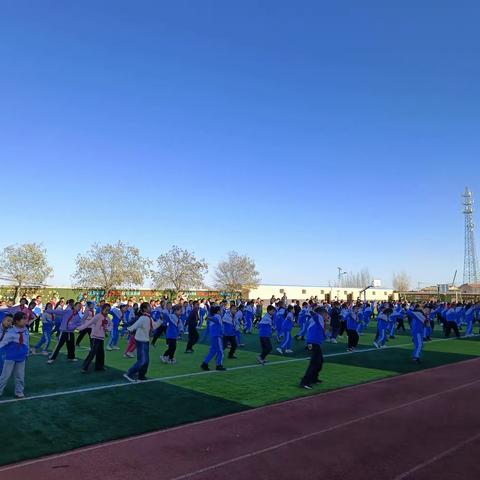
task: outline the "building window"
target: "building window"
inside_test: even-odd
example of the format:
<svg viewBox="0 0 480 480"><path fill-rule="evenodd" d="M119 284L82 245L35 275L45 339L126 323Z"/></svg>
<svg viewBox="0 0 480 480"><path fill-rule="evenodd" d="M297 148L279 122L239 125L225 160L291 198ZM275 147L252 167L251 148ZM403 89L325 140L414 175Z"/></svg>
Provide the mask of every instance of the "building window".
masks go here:
<svg viewBox="0 0 480 480"><path fill-rule="evenodd" d="M375 296L376 294L376 292L374 291L372 291L372 295Z"/></svg>
<svg viewBox="0 0 480 480"><path fill-rule="evenodd" d="M389 294L385 291L384 294L385 295Z"/></svg>
<svg viewBox="0 0 480 480"><path fill-rule="evenodd" d="M284 293L284 289L280 289L280 293L283 294Z"/></svg>
<svg viewBox="0 0 480 480"><path fill-rule="evenodd" d="M321 294L324 294L324 290L321 290Z"/></svg>
<svg viewBox="0 0 480 480"><path fill-rule="evenodd" d="M302 294L306 294L307 293L305 289L302 289Z"/></svg>
<svg viewBox="0 0 480 480"><path fill-rule="evenodd" d="M347 295L347 291L344 291L344 294Z"/></svg>

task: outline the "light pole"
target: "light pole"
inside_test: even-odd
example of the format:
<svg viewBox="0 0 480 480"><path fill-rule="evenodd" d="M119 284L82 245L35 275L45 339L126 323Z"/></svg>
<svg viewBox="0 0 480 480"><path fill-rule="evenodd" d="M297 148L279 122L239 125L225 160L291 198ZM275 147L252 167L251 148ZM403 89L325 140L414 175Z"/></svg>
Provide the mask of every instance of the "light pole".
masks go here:
<svg viewBox="0 0 480 480"><path fill-rule="evenodd" d="M347 274L347 272L343 271L342 267L337 267L338 271L338 284L339 288L341 286L341 282L342 276Z"/></svg>

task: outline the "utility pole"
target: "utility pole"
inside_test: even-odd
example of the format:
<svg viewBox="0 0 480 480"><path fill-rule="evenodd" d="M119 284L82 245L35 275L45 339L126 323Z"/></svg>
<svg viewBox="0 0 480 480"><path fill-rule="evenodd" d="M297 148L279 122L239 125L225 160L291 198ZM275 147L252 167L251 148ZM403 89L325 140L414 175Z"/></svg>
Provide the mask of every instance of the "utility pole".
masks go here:
<svg viewBox="0 0 480 480"><path fill-rule="evenodd" d="M473 206L473 195L467 186L463 195L463 204L464 208L463 213L465 216L465 240L464 263L463 284L475 284L479 282L478 267L475 243L475 236L474 234L475 228L473 216L474 211Z"/></svg>
<svg viewBox="0 0 480 480"><path fill-rule="evenodd" d="M342 276L347 274L347 272L343 271L342 267L337 267L338 271L338 287L342 286L341 285Z"/></svg>

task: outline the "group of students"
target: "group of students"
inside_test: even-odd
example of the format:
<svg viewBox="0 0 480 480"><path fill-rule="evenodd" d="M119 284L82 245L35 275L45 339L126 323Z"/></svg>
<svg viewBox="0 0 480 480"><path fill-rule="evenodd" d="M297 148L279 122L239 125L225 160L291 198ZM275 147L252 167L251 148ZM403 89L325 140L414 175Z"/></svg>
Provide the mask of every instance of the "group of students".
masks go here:
<svg viewBox="0 0 480 480"><path fill-rule="evenodd" d="M374 346L382 349L390 337L394 338L397 330L406 330L405 321L409 324L414 345L413 360L419 363L424 341L430 340L435 324L442 324L445 336L450 336L452 331L459 337L462 326L466 326L466 336L472 335L474 323L480 319L480 304L442 303L407 304L403 303L335 302L331 304L314 300L302 303L294 301L286 305L283 300L272 299L265 313L262 300L218 302L208 300L171 302L165 300L136 303L132 300L112 306L105 302L62 300L56 303L50 302L43 307L39 297L29 302L23 297L18 305L8 308L0 308L0 396L12 374L15 380L15 394L19 399L24 396L25 361L29 353L48 355L47 364L54 363L61 349L66 345L68 362L77 362L76 351L85 336L89 337L89 352L82 365L81 372L87 373L93 360L95 371L105 371L105 350L119 350L119 339L123 336L129 337L124 357L133 358L136 349L137 360L124 375L129 382L145 381L150 359L150 346L155 347L159 338L165 336L167 347L160 360L167 364L176 364L177 340L183 335L188 335L185 353L194 353L194 347L201 338L198 330L206 326L202 340L210 339L210 349L199 367L206 371L210 370L209 363L215 359L216 370L224 371L224 353L228 348L228 359L234 359L243 334L250 334L258 327L260 350L257 360L262 366L273 349L272 339L277 342L277 353L285 355L293 352L293 340L301 340L312 357L299 386L309 389L320 381L319 376L323 363L322 342L337 343L337 339L346 332L348 337L347 352L353 352L358 345L359 337L368 327L372 318L376 316L377 330ZM31 349L29 342L31 331L38 330L39 321L42 325L42 337ZM48 351L55 333L58 340L53 351ZM298 331L295 337L292 332L297 325ZM105 348L107 333L110 340ZM75 331L80 332L75 340Z"/></svg>

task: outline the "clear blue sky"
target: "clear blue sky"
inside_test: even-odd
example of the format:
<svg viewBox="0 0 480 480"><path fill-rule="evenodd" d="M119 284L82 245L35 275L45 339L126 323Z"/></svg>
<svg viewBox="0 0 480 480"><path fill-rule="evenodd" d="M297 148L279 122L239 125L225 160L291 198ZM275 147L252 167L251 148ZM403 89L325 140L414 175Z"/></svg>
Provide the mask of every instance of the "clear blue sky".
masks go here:
<svg viewBox="0 0 480 480"><path fill-rule="evenodd" d="M335 280L337 265L353 272L365 266L388 286L392 272L405 269L415 282L448 282L457 268L463 273L463 221L459 197L467 183L480 201L480 8L477 2L442 1L360 2L287 1L26 1L3 1L0 22L0 157L3 197L1 248L14 242L39 241L47 247L57 284L69 284L76 254L86 250L93 241L112 242L120 239L138 246L145 256L155 257L175 244L193 250L213 265L231 248L253 256L265 283L322 284Z"/></svg>

